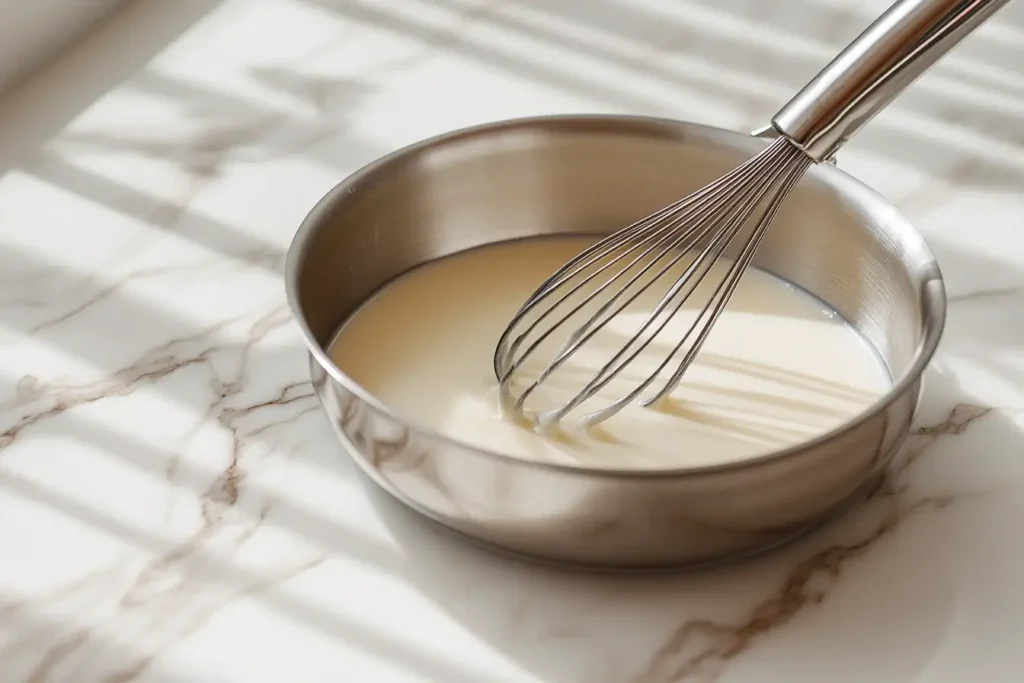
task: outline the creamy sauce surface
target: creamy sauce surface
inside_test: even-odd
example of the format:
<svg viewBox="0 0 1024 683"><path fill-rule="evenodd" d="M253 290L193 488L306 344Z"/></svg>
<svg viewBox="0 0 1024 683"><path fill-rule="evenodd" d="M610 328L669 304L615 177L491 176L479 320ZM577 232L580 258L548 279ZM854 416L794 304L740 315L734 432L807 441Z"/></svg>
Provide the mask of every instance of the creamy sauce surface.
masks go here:
<svg viewBox="0 0 1024 683"><path fill-rule="evenodd" d="M818 299L760 270L750 268L681 384L654 409L632 404L596 428L543 435L502 414L492 363L495 344L506 324L531 292L561 265L592 242L587 238L560 237L517 241L468 251L428 264L397 279L360 308L344 325L329 353L338 367L399 414L467 444L525 459L599 467L644 469L707 465L740 460L807 441L849 421L884 394L892 384L883 365L861 336ZM546 382L531 400L552 405L571 396L637 328L665 291L652 288ZM604 397L622 396L659 364L696 314L684 308L635 362L601 392ZM533 378L554 349L548 349L524 368L524 377ZM724 262L708 278L709 283L724 274Z"/></svg>

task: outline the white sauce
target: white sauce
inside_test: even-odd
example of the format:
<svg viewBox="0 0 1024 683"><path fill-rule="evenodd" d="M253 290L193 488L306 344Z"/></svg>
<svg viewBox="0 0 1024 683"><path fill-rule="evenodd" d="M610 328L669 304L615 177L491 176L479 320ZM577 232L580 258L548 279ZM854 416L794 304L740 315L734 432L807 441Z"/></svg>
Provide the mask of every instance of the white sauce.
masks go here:
<svg viewBox="0 0 1024 683"><path fill-rule="evenodd" d="M546 238L507 243L461 253L412 271L380 291L345 324L329 353L339 368L399 414L467 444L526 459L617 468L659 468L705 465L740 460L807 441L849 421L889 389L889 375L871 348L851 327L820 301L761 270L748 269L727 308L679 387L656 410L632 404L597 428L583 431L570 428L556 437L544 436L501 415L492 361L495 344L507 322L539 283L591 242L584 238ZM609 358L656 304L664 290L651 291L633 305L550 379L534 398L541 408L566 399ZM601 393L605 398L624 395L662 360L692 320L685 309L639 358ZM549 347L532 366L533 377L554 349Z"/></svg>

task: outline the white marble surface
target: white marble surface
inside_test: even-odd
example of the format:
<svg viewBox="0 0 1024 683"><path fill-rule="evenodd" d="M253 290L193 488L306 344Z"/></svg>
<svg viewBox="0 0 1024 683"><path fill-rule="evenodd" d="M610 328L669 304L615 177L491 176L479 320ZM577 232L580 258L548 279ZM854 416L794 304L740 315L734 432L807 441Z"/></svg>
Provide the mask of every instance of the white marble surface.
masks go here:
<svg viewBox="0 0 1024 683"><path fill-rule="evenodd" d="M808 540L755 562L702 574L628 579L563 573L495 557L430 529L369 494L339 451L308 387L304 351L284 304L281 257L302 215L341 176L403 143L466 124L526 114L603 111L661 114L743 128L758 124L885 4L885 0L161 0L136 6L0 107L0 678L4 683L352 681L607 683L862 683L1015 682L1024 674L1024 316L1024 4L1013 4L845 149L839 163L889 196L919 223L939 256L953 298L948 331L931 372L919 426L888 494Z"/></svg>

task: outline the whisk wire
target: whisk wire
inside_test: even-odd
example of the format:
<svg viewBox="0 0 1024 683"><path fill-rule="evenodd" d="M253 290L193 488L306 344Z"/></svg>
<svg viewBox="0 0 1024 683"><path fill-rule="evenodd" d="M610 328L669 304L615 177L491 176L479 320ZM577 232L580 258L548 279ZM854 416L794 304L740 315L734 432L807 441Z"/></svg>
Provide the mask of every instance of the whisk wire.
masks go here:
<svg viewBox="0 0 1024 683"><path fill-rule="evenodd" d="M759 177L759 181L732 196L733 200L702 220L724 220L726 228L718 232L673 284L655 308L646 318L634 334L612 359L599 370L596 376L561 409L543 415L544 421L559 420L600 391L634 361L663 331L708 275L754 212L757 206L772 189L777 181L772 175ZM634 400L656 380L690 337L736 267L735 262L724 280L719 282L707 303L670 353L655 370L631 392L601 409L583 416L580 420L585 424L602 421L613 415ZM645 333L660 315L661 321L651 334L644 339ZM620 360L637 342L641 342L626 359ZM676 262L686 254L685 250L680 250ZM667 316L662 313L675 302Z"/></svg>
<svg viewBox="0 0 1024 683"><path fill-rule="evenodd" d="M535 381L529 385L516 402L516 408L521 410L526 398L573 354L599 332L615 317L652 286L685 256L687 250L678 248L712 218L727 212L729 206L710 193L707 199L715 201L699 202L658 230L654 234L666 234L603 285L588 296L566 316L553 326L524 353L513 367L523 362L534 349L572 315L593 300L608 286L617 281L657 247L671 240L671 244L637 273L594 313L590 318L574 331ZM547 414L546 419L558 419L592 394L592 386L588 385L564 410L553 416ZM631 289L643 276L665 258L672 254L676 255L662 266L659 272L638 290ZM697 211L701 218L680 235L676 229ZM713 225L709 224L691 243L698 243L711 232ZM631 295L610 313L606 311L628 291L633 291ZM597 379L609 368L610 364L603 368ZM751 176L756 172L756 166L750 170ZM710 213L704 210L711 206Z"/></svg>
<svg viewBox="0 0 1024 683"><path fill-rule="evenodd" d="M642 219L585 250L561 268L535 291L513 319L499 343L495 364L502 355L512 359L521 344L551 313L577 292L603 273L653 239L665 236L565 314L527 348L525 352L507 368L495 368L501 379L515 371L528 356L555 331L627 272L655 248L672 237L672 231L693 213L716 201L721 193L721 186L708 186L687 197ZM662 219L683 207L689 207L686 211L658 229L578 283L545 310L505 349L508 335L529 311L537 306L563 284L592 265L599 262L615 249ZM752 175L752 164L748 163L734 169L724 177ZM594 317L606 310L620 297L620 291ZM640 275L656 265L652 262Z"/></svg>
<svg viewBox="0 0 1024 683"><path fill-rule="evenodd" d="M667 383L656 395L644 401L643 405L650 406L674 391L699 352L721 314L729 302L738 285L740 280L783 203L811 163L810 159L798 158L798 162L784 178L776 194L755 227L752 237L736 260L732 264L719 289L724 285L725 290L715 307L707 323L702 326L697 338ZM696 321L655 374L655 377L678 352L696 326ZM718 294L718 289L696 319L699 320L705 313Z"/></svg>
<svg viewBox="0 0 1024 683"><path fill-rule="evenodd" d="M519 310L497 344L494 362L503 404L522 414L527 398L585 344L659 281L697 246L705 244L623 346L596 373L569 401L556 410L537 411L537 422L547 424L558 421L602 390L656 340L709 274L760 205L783 178L783 187L797 180L811 161L785 139L779 139L711 184L601 240L569 261L538 287ZM744 257L755 238L758 243L774 216L773 201L754 229L754 233L685 334L651 375L631 392L582 418L585 425L606 419L646 391L674 359L711 309L710 325L720 316L724 303L714 304L724 290L727 303L750 259ZM512 397L511 378L544 341L615 285L619 285L580 326L573 330L533 381L516 397ZM667 384L646 405L672 392L695 355L692 346ZM570 300L611 269L613 273L573 305ZM560 308L568 309L533 338L544 321ZM701 329L694 346L702 345L709 330ZM527 324L523 322L547 301L547 305ZM515 335L520 324L526 329Z"/></svg>
<svg viewBox="0 0 1024 683"><path fill-rule="evenodd" d="M716 182L660 211L653 214L590 247L564 266L539 287L517 314L499 342L495 360L496 372L502 381L518 369L540 344L609 287L617 282L656 249L671 240L669 247L637 273L578 329L556 354L555 369L566 353L570 353L591 338L584 335L603 314L666 256L677 252L678 257L664 267L649 283L606 318L605 322L631 303L683 257L678 248L709 220L728 210L728 203L722 201L728 190L727 181L744 181L762 174L765 166L774 162L786 146L775 144L764 153L735 168ZM544 311L508 347L507 338L525 316L559 288L652 225L679 210L679 214L653 230L642 239L569 289ZM598 276L646 245L655 240L647 249L567 312L531 343L519 357L515 358L516 351L529 336L551 313ZM678 229L695 214L703 211L704 215L691 227L678 235ZM535 384L540 384L554 368L549 366ZM534 390L532 384L519 399L519 404ZM708 227L692 242L698 243L712 228ZM711 207L710 216L705 210ZM502 358L507 361L502 367Z"/></svg>
<svg viewBox="0 0 1024 683"><path fill-rule="evenodd" d="M647 406L670 395L700 351L729 302L781 206L811 164L825 162L860 129L949 50L986 21L1010 0L898 0L770 119L778 138L761 152L702 189L597 242L555 272L525 302L501 336L495 350L494 365L503 405L525 414L525 401L535 390L615 318L658 282L674 279L625 344L613 335L615 353L568 401L555 410L535 411L538 421L558 421L602 390L656 340L704 283L712 294L694 308L696 315L653 371L621 397L583 417L588 424L606 419L643 394L682 353L682 357L666 383L642 404ZM514 382L514 376L550 336L577 317L587 319L572 330L533 382ZM674 269L690 253L696 254L677 278ZM715 268L726 255L736 254L727 267ZM525 384L527 388L515 398L512 387ZM743 245L732 246L745 227Z"/></svg>

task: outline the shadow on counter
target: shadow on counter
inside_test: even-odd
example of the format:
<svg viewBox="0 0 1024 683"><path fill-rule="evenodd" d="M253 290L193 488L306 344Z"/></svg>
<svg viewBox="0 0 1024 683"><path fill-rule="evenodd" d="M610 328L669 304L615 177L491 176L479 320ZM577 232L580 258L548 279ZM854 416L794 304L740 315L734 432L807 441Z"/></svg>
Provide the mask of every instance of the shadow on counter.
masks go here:
<svg viewBox="0 0 1024 683"><path fill-rule="evenodd" d="M491 2L471 9L453 0L423 0L424 4L462 16L467 30L455 36L411 14L360 0L304 0L350 21L391 32L430 47L438 55L449 53L478 62L482 66L572 92L617 109L672 117L686 110L686 94L710 95L752 114L747 126L761 125L839 50L872 20L871 12L816 3L755 3L733 0L723 4L695 0L673 6L675 13L621 0L606 0L535 3ZM1024 84L1015 67L1024 57L1020 10L1012 4L992 21L994 30L971 36L962 47L925 77L857 137L856 148L903 164L950 170L969 158L974 169L969 182L1017 188L1024 179L1024 133L1019 124L1019 112L1024 103ZM520 41L531 41L602 63L622 78L595 78L548 58L473 37L469 26L480 25ZM676 97L655 97L630 86L630 78L676 91Z"/></svg>

